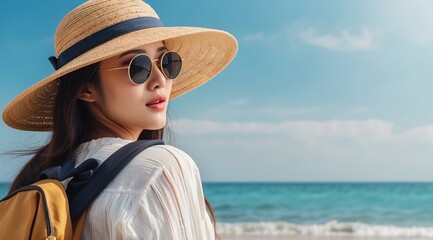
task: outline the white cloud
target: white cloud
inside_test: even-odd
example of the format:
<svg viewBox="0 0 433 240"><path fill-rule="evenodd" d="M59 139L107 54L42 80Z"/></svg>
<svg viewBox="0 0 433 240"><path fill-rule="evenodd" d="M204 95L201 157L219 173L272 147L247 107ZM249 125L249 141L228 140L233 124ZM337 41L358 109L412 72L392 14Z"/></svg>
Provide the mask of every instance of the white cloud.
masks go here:
<svg viewBox="0 0 433 240"><path fill-rule="evenodd" d="M312 140L318 140L326 138L349 138L353 140L372 141L404 141L409 142L417 139L426 143L433 143L433 126L427 126L411 129L401 133L397 133L393 131L393 124L382 120L370 119L363 121L341 121L337 120L327 121L288 121L276 123L258 122L219 122L204 120L181 119L172 121L175 130L183 134L197 135L226 134L253 134L282 135L291 137L292 139L303 140L309 139Z"/></svg>
<svg viewBox="0 0 433 240"><path fill-rule="evenodd" d="M315 28L309 28L302 31L298 34L301 39L308 44L309 44L332 50L363 50L370 49L374 47L373 36L372 32L365 29L362 32L359 37L350 33L346 30L341 30L339 34L325 33L327 34L319 34Z"/></svg>
<svg viewBox="0 0 433 240"><path fill-rule="evenodd" d="M430 146L433 146L433 125L429 125L431 126L423 126L411 129L406 131L401 134L401 138L407 141L414 142L423 142L430 143Z"/></svg>
<svg viewBox="0 0 433 240"><path fill-rule="evenodd" d="M308 44L331 50L343 51L366 50L374 48L382 34L378 30L373 31L368 27L363 27L359 33L353 33L353 30L341 29L337 32L331 32L326 30L333 26L321 29L311 26L306 19L298 19L287 24L285 28L278 31L271 32L261 31L244 36L243 40L247 42L257 42L265 44L285 44L294 49L299 42ZM425 36L419 41L425 41L426 37Z"/></svg>
<svg viewBox="0 0 433 240"><path fill-rule="evenodd" d="M174 143L192 155L203 172L205 181L364 181L432 181L433 158L431 148L433 144L433 125L416 127L402 132L396 132L393 123L376 119L370 119L362 121L341 121L337 120L325 121L285 121L276 123L256 122L219 122L204 120L180 119L172 122L175 139L181 137L183 141Z"/></svg>

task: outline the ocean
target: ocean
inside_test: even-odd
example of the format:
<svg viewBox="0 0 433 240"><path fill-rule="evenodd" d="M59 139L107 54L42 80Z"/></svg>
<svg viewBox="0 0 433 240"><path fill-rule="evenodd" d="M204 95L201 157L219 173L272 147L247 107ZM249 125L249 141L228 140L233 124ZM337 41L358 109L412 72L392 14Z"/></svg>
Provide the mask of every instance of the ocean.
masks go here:
<svg viewBox="0 0 433 240"><path fill-rule="evenodd" d="M402 239L433 239L433 183L203 183L206 198L211 202L216 217L218 233L224 239L341 239ZM0 186L0 197L4 196L7 190L8 184L3 182Z"/></svg>
<svg viewBox="0 0 433 240"><path fill-rule="evenodd" d="M407 239L433 239L433 183L204 183L205 197L211 202L219 225L218 231L223 236L231 236L294 237L299 236L320 238L325 236L364 237L376 237L373 239L405 237Z"/></svg>

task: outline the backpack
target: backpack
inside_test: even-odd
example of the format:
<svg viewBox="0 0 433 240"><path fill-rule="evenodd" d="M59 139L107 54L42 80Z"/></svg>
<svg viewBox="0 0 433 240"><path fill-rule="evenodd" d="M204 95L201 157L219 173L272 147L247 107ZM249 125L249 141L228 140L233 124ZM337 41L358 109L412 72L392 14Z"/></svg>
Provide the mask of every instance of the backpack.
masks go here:
<svg viewBox="0 0 433 240"><path fill-rule="evenodd" d="M109 183L135 156L148 147L159 144L164 145L163 140L141 140L127 144L115 152L100 165L97 159L88 159L76 168L74 158L69 159L61 166L52 167L42 172L40 181L33 184L22 187L0 200L0 240L6 239L65 240L80 239L85 219L87 208ZM73 177L70 181L66 191L61 181Z"/></svg>

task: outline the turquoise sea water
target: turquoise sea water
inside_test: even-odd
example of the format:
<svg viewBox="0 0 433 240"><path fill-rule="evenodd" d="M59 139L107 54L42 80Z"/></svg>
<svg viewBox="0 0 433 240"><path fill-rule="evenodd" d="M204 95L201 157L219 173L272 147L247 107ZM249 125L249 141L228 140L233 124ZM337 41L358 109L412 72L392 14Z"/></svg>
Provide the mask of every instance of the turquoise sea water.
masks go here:
<svg viewBox="0 0 433 240"><path fill-rule="evenodd" d="M253 184L247 183L208 183L204 185L205 195L211 203L219 221L230 222L283 221L301 224L325 223L332 220L347 222L357 221L372 224L389 224L399 226L433 226L433 183L318 183L257 183Z"/></svg>
<svg viewBox="0 0 433 240"><path fill-rule="evenodd" d="M422 238L433 239L433 183L203 183L205 195L212 205L217 219L219 232L224 236L288 236L297 235L320 236L363 236L386 237L407 237L415 239ZM2 183L0 187L0 196L5 196L8 184Z"/></svg>

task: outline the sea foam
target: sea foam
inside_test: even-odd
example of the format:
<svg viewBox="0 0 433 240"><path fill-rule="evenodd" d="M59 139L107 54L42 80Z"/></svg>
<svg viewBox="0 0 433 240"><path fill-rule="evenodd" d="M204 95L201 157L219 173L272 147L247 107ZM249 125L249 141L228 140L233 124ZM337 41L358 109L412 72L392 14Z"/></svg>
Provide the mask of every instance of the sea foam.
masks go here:
<svg viewBox="0 0 433 240"><path fill-rule="evenodd" d="M357 236L380 237L418 237L433 238L433 227L423 227L419 226L409 227L404 227L389 225L376 225L354 222L339 222L334 220L323 224L303 225L299 225L286 222L259 222L237 223L218 223L217 226L218 233L222 236Z"/></svg>

